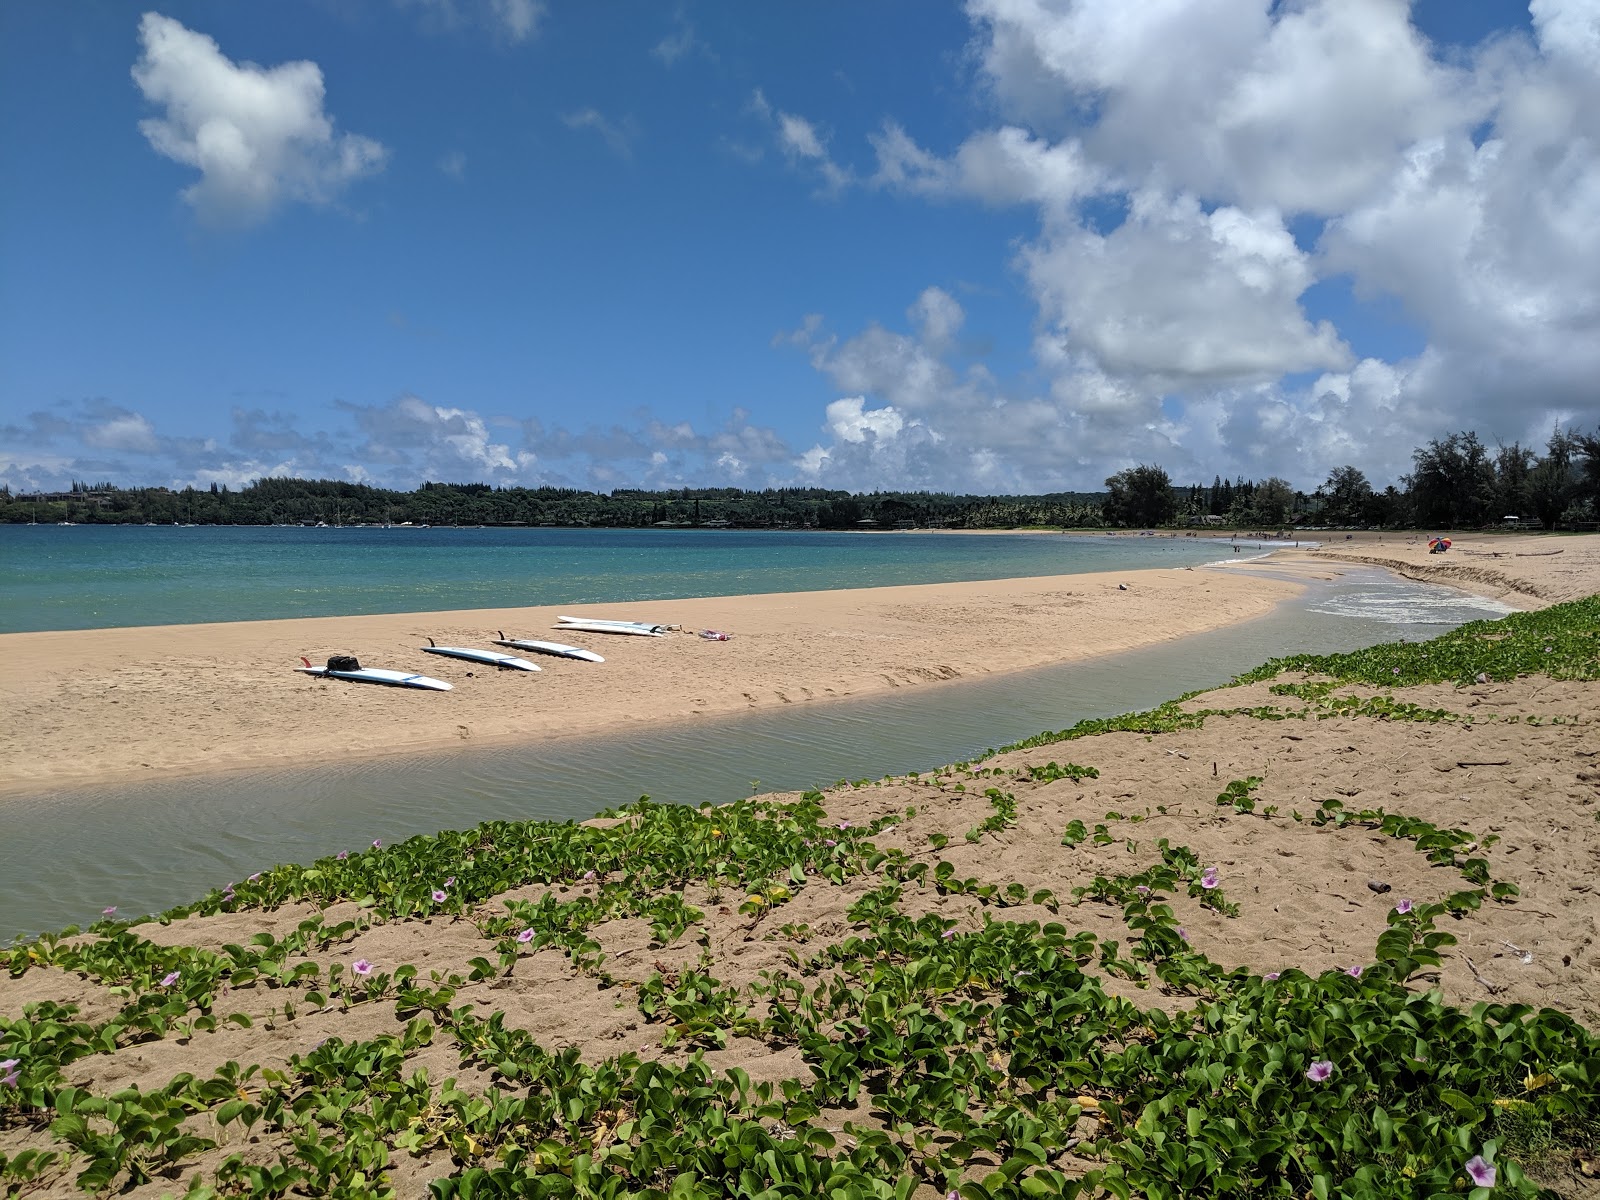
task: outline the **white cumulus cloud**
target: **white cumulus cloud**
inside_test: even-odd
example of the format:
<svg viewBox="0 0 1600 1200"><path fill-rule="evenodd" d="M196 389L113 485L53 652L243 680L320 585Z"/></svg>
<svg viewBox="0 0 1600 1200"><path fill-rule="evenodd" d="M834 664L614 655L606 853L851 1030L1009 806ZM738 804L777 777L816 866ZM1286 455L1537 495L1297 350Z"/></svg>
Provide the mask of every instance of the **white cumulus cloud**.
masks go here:
<svg viewBox="0 0 1600 1200"><path fill-rule="evenodd" d="M162 115L140 121L140 129L156 152L200 171L200 179L182 193L202 218L213 223L247 225L261 221L286 200L322 204L333 200L353 181L382 169L387 150L376 141L353 133L336 134L332 118L325 112L322 70L310 61L289 62L270 68L230 61L212 38L151 11L140 22L141 55L131 72L146 100L162 109Z"/></svg>

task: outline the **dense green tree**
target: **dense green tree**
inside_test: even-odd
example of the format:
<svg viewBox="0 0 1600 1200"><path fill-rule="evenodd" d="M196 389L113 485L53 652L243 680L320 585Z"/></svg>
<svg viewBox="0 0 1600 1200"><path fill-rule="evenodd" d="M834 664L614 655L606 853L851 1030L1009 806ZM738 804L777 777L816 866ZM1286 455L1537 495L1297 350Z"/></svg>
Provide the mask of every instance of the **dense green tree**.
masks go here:
<svg viewBox="0 0 1600 1200"><path fill-rule="evenodd" d="M1295 496L1294 490L1287 481L1277 477L1271 477L1257 485L1252 496L1250 513L1252 522L1258 525L1280 527L1288 524L1294 508Z"/></svg>
<svg viewBox="0 0 1600 1200"><path fill-rule="evenodd" d="M1475 528L1484 524L1493 507L1495 486L1494 467L1487 450L1474 432L1466 431L1431 441L1413 452L1414 472L1409 478L1409 488L1416 521L1423 525L1438 528Z"/></svg>
<svg viewBox="0 0 1600 1200"><path fill-rule="evenodd" d="M1365 474L1355 467L1347 465L1332 470L1321 488L1324 503L1323 522L1334 525L1367 524L1367 511L1374 491Z"/></svg>
<svg viewBox="0 0 1600 1200"><path fill-rule="evenodd" d="M1110 524L1125 526L1156 526L1171 520L1177 507L1169 476L1161 466L1141 464L1117 473L1106 480L1109 495L1103 506L1104 517Z"/></svg>

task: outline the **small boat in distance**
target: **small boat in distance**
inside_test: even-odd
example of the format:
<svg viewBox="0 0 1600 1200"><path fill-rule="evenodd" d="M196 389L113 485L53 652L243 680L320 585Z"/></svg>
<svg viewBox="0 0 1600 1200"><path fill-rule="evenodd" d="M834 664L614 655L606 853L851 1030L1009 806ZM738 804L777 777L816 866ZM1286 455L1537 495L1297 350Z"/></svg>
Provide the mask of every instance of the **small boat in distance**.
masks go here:
<svg viewBox="0 0 1600 1200"><path fill-rule="evenodd" d="M606 660L592 650L554 642L524 639L507 639L503 631L497 631L500 637L492 640L498 645L548 655L592 662L602 663Z"/></svg>
<svg viewBox="0 0 1600 1200"><path fill-rule="evenodd" d="M438 646L430 636L429 646L420 648L425 652L495 666L500 669L510 669L536 672L541 671L541 667L523 658L492 651L460 647Z"/></svg>
<svg viewBox="0 0 1600 1200"><path fill-rule="evenodd" d="M453 685L448 682L415 673L363 667L352 656L332 656L328 666L313 667L307 658L302 656L303 666L294 670L314 676L424 690L445 691L453 690ZM356 664L352 667L344 665L346 661Z"/></svg>

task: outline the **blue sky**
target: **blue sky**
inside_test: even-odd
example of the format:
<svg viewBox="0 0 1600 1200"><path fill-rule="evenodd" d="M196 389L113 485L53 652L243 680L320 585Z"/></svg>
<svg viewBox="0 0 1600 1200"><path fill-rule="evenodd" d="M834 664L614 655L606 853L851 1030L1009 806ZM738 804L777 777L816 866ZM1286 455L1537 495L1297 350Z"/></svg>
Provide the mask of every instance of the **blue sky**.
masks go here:
<svg viewBox="0 0 1600 1200"><path fill-rule="evenodd" d="M1553 424L1600 424L1600 2L1425 0L1210 0L726 5L518 0L291 0L270 4L11 1L0 12L0 482L27 491L75 479L237 485L267 473L352 478L410 488L425 479L576 486L806 485L1012 492L1092 487L1130 462L1161 462L1178 481L1276 473L1307 489L1345 462L1389 483L1421 441L1460 428L1541 445Z"/></svg>

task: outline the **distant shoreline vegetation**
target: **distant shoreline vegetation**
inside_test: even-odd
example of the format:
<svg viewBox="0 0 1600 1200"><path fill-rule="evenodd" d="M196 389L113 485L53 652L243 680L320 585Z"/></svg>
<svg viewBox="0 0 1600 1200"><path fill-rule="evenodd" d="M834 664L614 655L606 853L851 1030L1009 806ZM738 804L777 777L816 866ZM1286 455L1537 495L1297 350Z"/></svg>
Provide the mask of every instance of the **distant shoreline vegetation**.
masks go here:
<svg viewBox="0 0 1600 1200"><path fill-rule="evenodd" d="M74 482L66 492L16 492L0 486L0 523L169 524L219 525L663 527L832 530L1212 527L1286 530L1303 526L1452 529L1498 527L1594 529L1600 516L1600 432L1587 436L1556 430L1542 456L1517 444L1491 451L1471 432L1454 434L1413 451L1414 472L1379 491L1355 466L1338 467L1310 494L1280 478L1224 480L1176 487L1163 467L1141 464L1108 477L1106 491L994 497L921 491L882 491L865 494L817 488L739 488L617 489L607 493L568 488L432 482L408 492L342 481L266 477L238 490L214 482L207 488L132 487Z"/></svg>

